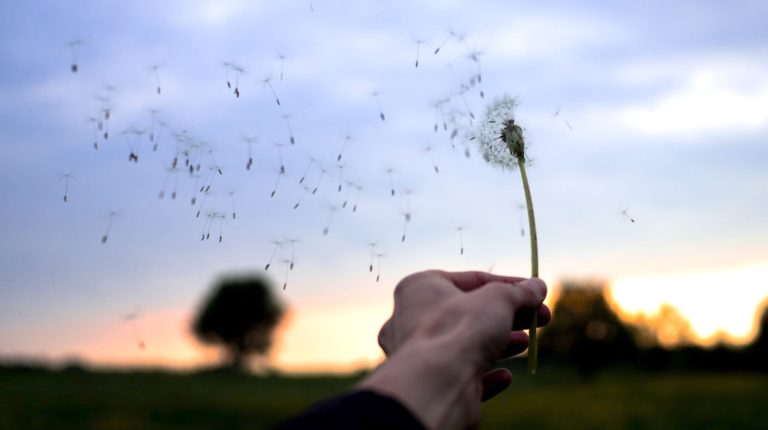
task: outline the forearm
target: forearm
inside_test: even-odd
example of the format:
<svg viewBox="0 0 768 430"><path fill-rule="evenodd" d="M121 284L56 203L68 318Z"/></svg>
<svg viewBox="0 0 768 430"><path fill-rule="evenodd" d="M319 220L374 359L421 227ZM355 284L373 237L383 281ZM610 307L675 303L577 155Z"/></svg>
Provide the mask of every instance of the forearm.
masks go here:
<svg viewBox="0 0 768 430"><path fill-rule="evenodd" d="M398 400L407 408L429 429L462 429L475 422L479 411L471 405L479 404L482 393L482 389L477 372L464 360L449 338L448 339L410 342L394 354L361 383L358 387L386 395Z"/></svg>

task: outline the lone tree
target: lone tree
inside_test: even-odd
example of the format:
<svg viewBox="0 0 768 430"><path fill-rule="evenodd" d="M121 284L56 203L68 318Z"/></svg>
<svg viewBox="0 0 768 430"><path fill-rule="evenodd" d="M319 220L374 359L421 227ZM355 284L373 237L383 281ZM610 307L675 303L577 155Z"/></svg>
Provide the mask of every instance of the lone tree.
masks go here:
<svg viewBox="0 0 768 430"><path fill-rule="evenodd" d="M199 311L192 327L193 333L204 343L219 344L225 348L230 368L237 370L245 370L245 359L250 355L265 356L272 344L273 332L283 315L284 309L274 296L269 282L266 278L256 275L226 277L219 280Z"/></svg>

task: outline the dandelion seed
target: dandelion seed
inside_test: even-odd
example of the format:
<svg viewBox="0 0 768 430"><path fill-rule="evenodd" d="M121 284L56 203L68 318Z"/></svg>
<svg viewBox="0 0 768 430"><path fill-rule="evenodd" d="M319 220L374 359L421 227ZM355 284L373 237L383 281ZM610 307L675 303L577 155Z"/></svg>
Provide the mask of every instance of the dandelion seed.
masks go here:
<svg viewBox="0 0 768 430"><path fill-rule="evenodd" d="M341 208L344 209L347 207L350 196L352 190L356 187L354 183L350 181L346 181L347 186L345 195Z"/></svg>
<svg viewBox="0 0 768 430"><path fill-rule="evenodd" d="M202 191L202 197L200 200L200 204L197 211L196 216L198 219L201 213L201 212L204 208L207 197L212 193L207 188Z"/></svg>
<svg viewBox="0 0 768 430"><path fill-rule="evenodd" d="M232 205L232 219L235 220L236 218L236 211L237 213L236 206L235 197L236 191L229 191L228 194L230 198Z"/></svg>
<svg viewBox="0 0 768 430"><path fill-rule="evenodd" d="M302 189L304 190L305 194L302 194L299 199L294 205L293 208L294 210L298 208L303 201L305 196L311 194L311 191L308 186L302 185Z"/></svg>
<svg viewBox="0 0 768 430"><path fill-rule="evenodd" d="M556 110L553 114L553 116L560 119L569 129L569 130L573 130L573 129L570 123L565 119L564 119L560 113L561 108L559 105L558 108Z"/></svg>
<svg viewBox="0 0 768 430"><path fill-rule="evenodd" d="M281 259L281 262L285 264L284 281L283 285L283 289L284 291L287 287L289 273L291 264L291 260L289 259Z"/></svg>
<svg viewBox="0 0 768 430"><path fill-rule="evenodd" d="M466 228L466 224L455 228L459 232L460 248L460 255L464 255L464 242L463 233Z"/></svg>
<svg viewBox="0 0 768 430"><path fill-rule="evenodd" d="M470 124L475 118L475 116L471 109L467 100L465 94L469 89L465 84L461 84L461 88L459 92L460 95L462 100L470 119Z"/></svg>
<svg viewBox="0 0 768 430"><path fill-rule="evenodd" d="M280 61L280 81L282 81L284 77L284 70L285 56L282 55L282 54L278 56L278 57Z"/></svg>
<svg viewBox="0 0 768 430"><path fill-rule="evenodd" d="M428 155L430 160L433 167L434 172L439 175L439 168L435 161L432 151L433 150L432 146L426 146L425 151Z"/></svg>
<svg viewBox="0 0 768 430"><path fill-rule="evenodd" d="M225 76L227 88L231 90L232 87L230 79L230 73L231 65L230 63L225 61L223 64L225 72Z"/></svg>
<svg viewBox="0 0 768 430"><path fill-rule="evenodd" d="M277 175L276 180L272 191L270 195L270 197L274 197L275 196L279 186L281 179L281 177L284 175L284 171L280 170L276 170Z"/></svg>
<svg viewBox="0 0 768 430"><path fill-rule="evenodd" d="M326 174L327 170L320 166L318 166L318 168L320 172L320 174L314 187L312 191L313 196L318 190L323 178Z"/></svg>
<svg viewBox="0 0 768 430"><path fill-rule="evenodd" d="M125 315L123 318L124 322L130 323L132 332L137 346L142 351L146 349L146 344L143 339L143 336L141 336L137 321L140 315L140 311L136 310L135 311Z"/></svg>
<svg viewBox="0 0 768 430"><path fill-rule="evenodd" d="M482 52L476 50L472 50L467 57L475 64L477 68L476 73L470 81L476 81L478 85L479 89L479 94L482 99L485 95L480 85L482 84L482 71L480 59Z"/></svg>
<svg viewBox="0 0 768 430"><path fill-rule="evenodd" d="M433 53L433 55L437 55L445 45L453 36L453 32L449 30L449 35L437 46Z"/></svg>
<svg viewBox="0 0 768 430"><path fill-rule="evenodd" d="M156 91L157 95L161 95L161 83L159 74L159 70L160 66L158 65L154 65L149 68L153 71L156 82Z"/></svg>
<svg viewBox="0 0 768 430"><path fill-rule="evenodd" d="M327 236L329 232L334 216L335 212L337 211L338 207L334 205L330 205L332 206L329 206L329 216L326 223L325 227L323 229L323 236Z"/></svg>
<svg viewBox="0 0 768 430"><path fill-rule="evenodd" d="M153 152L157 151L157 144L155 141L155 130L156 116L159 110L152 108L146 110L150 115L150 123L148 135L149 141L153 143Z"/></svg>
<svg viewBox="0 0 768 430"><path fill-rule="evenodd" d="M291 248L291 257L289 261L289 270L293 270L295 263L295 256L296 252L295 246L299 241L299 239L291 238L286 238L286 241L290 244Z"/></svg>
<svg viewBox="0 0 768 430"><path fill-rule="evenodd" d="M253 164L252 148L253 144L257 142L259 140L255 137L251 136L244 136L244 140L245 140L248 146L248 160L246 164L246 170L250 171L251 168Z"/></svg>
<svg viewBox="0 0 768 430"><path fill-rule="evenodd" d="M306 168L305 169L303 174L299 181L299 184L303 184L307 175L308 174L310 169L317 160L313 157L309 156L309 161Z"/></svg>
<svg viewBox="0 0 768 430"><path fill-rule="evenodd" d="M285 120L289 134L289 138L290 142L291 145L295 145L295 140L292 127L291 125L290 118L291 117L289 114L285 114L281 117Z"/></svg>
<svg viewBox="0 0 768 430"><path fill-rule="evenodd" d="M210 232L214 221L216 216L216 212L210 211L205 215L207 216L203 225L203 232L201 237L201 241L210 239Z"/></svg>
<svg viewBox="0 0 768 430"><path fill-rule="evenodd" d="M387 174L389 179L390 188L390 192L391 196L395 197L395 189L393 179L393 172L396 171L392 168L388 168L386 171Z"/></svg>
<svg viewBox="0 0 768 430"><path fill-rule="evenodd" d="M271 77L266 77L261 81L265 86L269 88L275 99L277 105L280 106L281 104L278 96L276 92L271 84Z"/></svg>
<svg viewBox="0 0 768 430"><path fill-rule="evenodd" d="M381 277L382 262L382 258L386 255L382 253L378 253L376 254L377 260L377 271L376 282L379 282Z"/></svg>
<svg viewBox="0 0 768 430"><path fill-rule="evenodd" d="M108 217L106 228L104 233L101 239L101 243L104 244L107 242L112 228L113 220L120 215L120 211L113 210L107 213L107 219Z"/></svg>
<svg viewBox="0 0 768 430"><path fill-rule="evenodd" d="M424 41L414 37L414 41L416 45L415 67L416 68L420 67L419 66L420 52L420 48Z"/></svg>
<svg viewBox="0 0 768 430"><path fill-rule="evenodd" d="M88 121L89 124L93 124L93 143L92 143L94 150L98 150L98 145L99 133L103 128L103 124L100 120L93 116L89 116Z"/></svg>
<svg viewBox="0 0 768 430"><path fill-rule="evenodd" d="M227 218L226 214L222 213L214 213L214 217L219 220L219 236L218 240L221 244L223 240L223 227L225 222Z"/></svg>
<svg viewBox="0 0 768 430"><path fill-rule="evenodd" d="M523 218L525 211L526 208L524 204L518 204L517 208L519 212L519 218L520 236L523 237L525 236L525 231Z"/></svg>
<svg viewBox="0 0 768 430"><path fill-rule="evenodd" d="M278 154L279 170L281 174L285 174L286 170L283 161L282 151L282 147L285 145L281 143L275 143L274 145L276 149Z"/></svg>
<svg viewBox="0 0 768 430"><path fill-rule="evenodd" d="M441 123L445 132L448 128L447 123L445 116L444 105L448 103L449 99L445 98L437 101L433 103L433 107L435 108L436 118L433 129L436 134L439 129L439 123Z"/></svg>
<svg viewBox="0 0 768 430"><path fill-rule="evenodd" d="M373 272L374 262L374 257L377 244L377 242L373 241L375 242L368 242L368 246L370 247L370 255L369 272Z"/></svg>
<svg viewBox="0 0 768 430"><path fill-rule="evenodd" d="M354 202L352 208L352 212L356 212L357 210L360 197L360 195L363 189L362 187L358 185L354 185L354 187L356 191Z"/></svg>
<svg viewBox="0 0 768 430"><path fill-rule="evenodd" d="M234 75L234 93L237 99L240 97L239 83L239 79L241 74L246 74L245 69L238 65L233 63L229 63L229 67L232 71ZM228 82L228 86L230 86L229 81Z"/></svg>
<svg viewBox="0 0 768 430"><path fill-rule="evenodd" d="M171 198L175 200L177 187L178 178L178 174L179 170L172 166L165 169L166 170L166 174L164 179L162 188L158 195L159 199L163 199L166 193L166 190L172 176L174 181L173 188L171 194Z"/></svg>
<svg viewBox="0 0 768 430"><path fill-rule="evenodd" d="M343 172L344 166L343 164L339 164L335 167L338 169L339 173L338 177L339 181L337 189L337 193L342 191L342 185L344 181L344 177Z"/></svg>
<svg viewBox="0 0 768 430"><path fill-rule="evenodd" d="M629 207L626 207L628 208L622 210L621 213L621 214L633 223L636 223L636 221L633 217L629 215Z"/></svg>
<svg viewBox="0 0 768 430"><path fill-rule="evenodd" d="M352 139L350 135L345 135L344 142L337 156L336 162L340 162L341 161L343 154L344 151L346 147L351 141Z"/></svg>
<svg viewBox="0 0 768 430"><path fill-rule="evenodd" d="M265 271L268 271L271 265L278 250L282 248L284 244L283 242L275 240L270 241L274 246L269 260L265 266Z"/></svg>
<svg viewBox="0 0 768 430"><path fill-rule="evenodd" d="M126 136L127 141L129 148L129 161L134 161L132 162L138 163L139 159L139 152L141 141L141 137L146 131L131 127L131 128L125 130L122 134Z"/></svg>
<svg viewBox="0 0 768 430"><path fill-rule="evenodd" d="M59 173L59 177L64 180L64 203L65 203L70 200L69 199L69 180L71 179L75 179L75 177L74 173L70 172L65 172L63 173Z"/></svg>
<svg viewBox="0 0 768 430"><path fill-rule="evenodd" d="M83 41L77 39L67 43L71 50L72 60L70 69L73 74L78 72L79 68L79 64L78 60L79 54L79 48L83 45Z"/></svg>
<svg viewBox="0 0 768 430"><path fill-rule="evenodd" d="M386 118L381 107L380 101L379 98L379 93L375 90L372 94L372 95L376 102L377 107L379 112L379 116L382 122L383 122L387 119Z"/></svg>

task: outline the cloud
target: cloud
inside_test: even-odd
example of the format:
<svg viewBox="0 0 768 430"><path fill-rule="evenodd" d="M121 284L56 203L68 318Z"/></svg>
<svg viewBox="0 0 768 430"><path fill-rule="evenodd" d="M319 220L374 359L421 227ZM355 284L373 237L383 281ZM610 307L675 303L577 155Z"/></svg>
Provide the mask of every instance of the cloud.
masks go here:
<svg viewBox="0 0 768 430"><path fill-rule="evenodd" d="M742 76L748 80L756 81L755 77L750 75L750 71L739 71L735 74L714 70L701 70L691 75L686 82L674 90L656 97L646 104L626 107L617 112L621 122L635 131L651 134L725 132L734 129L752 129L762 127L768 124L768 78L764 78L748 87L742 84Z"/></svg>

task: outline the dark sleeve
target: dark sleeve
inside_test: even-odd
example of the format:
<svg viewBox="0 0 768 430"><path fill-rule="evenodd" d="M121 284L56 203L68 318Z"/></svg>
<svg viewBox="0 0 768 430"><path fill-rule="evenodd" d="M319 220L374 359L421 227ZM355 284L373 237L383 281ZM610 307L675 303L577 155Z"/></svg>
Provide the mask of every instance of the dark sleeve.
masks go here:
<svg viewBox="0 0 768 430"><path fill-rule="evenodd" d="M370 391L362 390L353 392L322 401L300 415L289 420L277 426L272 430L323 429L332 429L337 430L356 429L377 430L382 429L427 430L412 413L396 400Z"/></svg>

